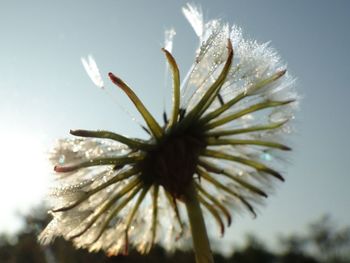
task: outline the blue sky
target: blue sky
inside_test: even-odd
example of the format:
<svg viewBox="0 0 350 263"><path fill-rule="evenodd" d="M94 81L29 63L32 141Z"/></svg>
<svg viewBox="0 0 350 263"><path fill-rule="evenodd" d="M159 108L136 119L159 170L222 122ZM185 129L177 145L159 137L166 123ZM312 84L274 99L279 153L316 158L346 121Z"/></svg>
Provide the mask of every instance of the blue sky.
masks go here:
<svg viewBox="0 0 350 263"><path fill-rule="evenodd" d="M183 76L193 61L197 38L180 11L186 1L119 1L115 0L89 1L13 1L1 0L0 6L0 136L2 165L0 191L0 205L1 213L0 230L10 231L19 225L14 218L15 211L25 211L32 205L40 202L51 176L45 154L55 139L68 136L69 129L76 128L113 130L129 136L145 136L143 131L119 105L141 120L125 96L117 89L107 93L100 90L91 83L80 62L80 57L93 54L103 74L113 71L130 84L155 116L160 119L164 106L164 96L169 103L170 92L164 89L164 56L160 50L163 44L164 30L173 27L177 30L173 51ZM307 223L325 213L330 213L339 224L350 223L349 194L350 177L348 168L350 141L348 137L350 130L348 102L350 95L349 81L350 65L349 1L285 1L269 0L211 1L195 1L201 6L207 18L219 17L241 26L246 35L262 42L270 41L287 63L289 72L298 78L298 91L303 98L300 109L297 113L296 130L291 139L293 148L288 169L286 183L278 185L275 195L269 198L266 207L261 208L259 217L254 220L247 215L238 215L225 238L239 240L245 232L252 231L269 240L279 233L302 232Z"/></svg>

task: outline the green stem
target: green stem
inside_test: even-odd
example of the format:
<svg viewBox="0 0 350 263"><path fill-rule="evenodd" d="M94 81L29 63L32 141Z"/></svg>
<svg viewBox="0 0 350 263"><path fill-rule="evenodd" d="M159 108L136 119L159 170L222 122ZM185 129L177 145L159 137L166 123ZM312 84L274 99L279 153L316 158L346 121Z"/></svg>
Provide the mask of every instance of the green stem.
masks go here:
<svg viewBox="0 0 350 263"><path fill-rule="evenodd" d="M188 188L187 193L185 197L185 203L189 219L191 229L193 245L196 259L196 263L212 263L214 262L207 233L203 216L198 199L198 194L193 182Z"/></svg>

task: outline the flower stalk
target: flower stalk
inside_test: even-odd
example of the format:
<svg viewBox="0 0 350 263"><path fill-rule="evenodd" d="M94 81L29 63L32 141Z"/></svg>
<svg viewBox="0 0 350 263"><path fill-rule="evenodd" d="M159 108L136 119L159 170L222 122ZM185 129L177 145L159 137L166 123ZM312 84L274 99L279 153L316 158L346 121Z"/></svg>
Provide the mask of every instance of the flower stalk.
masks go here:
<svg viewBox="0 0 350 263"><path fill-rule="evenodd" d="M185 202L187 212L191 229L192 239L195 255L196 263L210 263L214 262L207 233L203 215L198 198L198 194L196 189L193 183L188 187L184 202Z"/></svg>

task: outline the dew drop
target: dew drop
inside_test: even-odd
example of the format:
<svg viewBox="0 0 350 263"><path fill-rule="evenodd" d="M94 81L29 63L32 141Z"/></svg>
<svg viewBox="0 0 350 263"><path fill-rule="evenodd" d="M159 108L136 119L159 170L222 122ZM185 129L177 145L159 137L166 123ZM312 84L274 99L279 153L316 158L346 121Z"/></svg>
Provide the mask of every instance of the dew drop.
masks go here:
<svg viewBox="0 0 350 263"><path fill-rule="evenodd" d="M290 113L283 111L275 111L270 114L269 118L271 122L283 122L291 118L291 113Z"/></svg>
<svg viewBox="0 0 350 263"><path fill-rule="evenodd" d="M271 161L272 159L272 155L268 153L265 152L261 154L261 159L267 161Z"/></svg>
<svg viewBox="0 0 350 263"><path fill-rule="evenodd" d="M58 160L59 165L60 164L64 164L66 158L65 155L61 155Z"/></svg>

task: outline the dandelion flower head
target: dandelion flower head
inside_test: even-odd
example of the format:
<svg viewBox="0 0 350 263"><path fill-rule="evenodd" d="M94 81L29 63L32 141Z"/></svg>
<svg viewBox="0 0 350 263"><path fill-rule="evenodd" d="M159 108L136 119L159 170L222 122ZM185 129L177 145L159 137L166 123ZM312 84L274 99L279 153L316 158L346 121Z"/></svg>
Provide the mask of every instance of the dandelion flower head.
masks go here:
<svg viewBox="0 0 350 263"><path fill-rule="evenodd" d="M286 72L286 68L275 50L267 44L260 44L255 41L244 38L241 28L229 25L217 19L205 21L199 8L188 4L183 8L183 12L199 39L199 45L194 62L181 84L178 66L171 52L175 30L167 31L164 53L172 74L173 88L173 105L168 118L160 125L129 86L117 76L109 72L109 79L124 91L134 104L144 119L150 136L148 140L135 139L107 131L71 130L71 134L78 137L59 140L49 157L55 166L56 185L50 196L53 219L39 237L40 242L46 245L59 236L72 241L75 246L93 251L103 250L112 255L126 253L129 245L143 253L149 251L153 244L160 243L169 249L174 249L188 244L189 235L188 224L183 202L188 188L193 187L207 219L216 222L220 233L224 235L225 225L230 225L232 216L240 210L245 210L256 216L256 208L269 194L275 180L284 180L280 172L283 152L291 149L284 144L285 136L289 134L297 97L294 87L294 79ZM84 67L95 84L103 89L104 83L94 60L90 57L82 60Z"/></svg>

